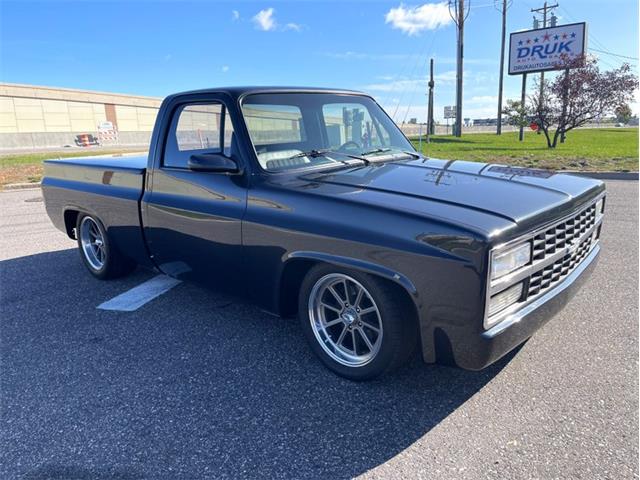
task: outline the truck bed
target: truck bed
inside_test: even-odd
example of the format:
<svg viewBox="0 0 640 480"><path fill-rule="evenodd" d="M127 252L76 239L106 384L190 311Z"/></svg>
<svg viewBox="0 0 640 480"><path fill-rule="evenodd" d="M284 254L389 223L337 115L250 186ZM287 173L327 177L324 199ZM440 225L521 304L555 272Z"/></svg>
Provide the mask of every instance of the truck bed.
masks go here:
<svg viewBox="0 0 640 480"><path fill-rule="evenodd" d="M95 156L50 160L45 160L42 187L47 211L55 226L72 236L78 211L94 214L102 221L119 250L136 261L145 264L149 263L143 238L140 220L140 200L143 193L147 159L146 155L124 155Z"/></svg>
<svg viewBox="0 0 640 480"><path fill-rule="evenodd" d="M115 155L88 157L79 157L44 161L45 170L44 175L45 179L61 179L91 183L99 182L100 184L107 185L129 187L139 186L139 193L142 189L142 179L147 166L147 155L128 155Z"/></svg>
<svg viewBox="0 0 640 480"><path fill-rule="evenodd" d="M55 163L94 167L137 170L135 169L145 169L147 165L147 156L134 154L115 154L111 155L107 155L83 157L75 157L44 161L47 163Z"/></svg>

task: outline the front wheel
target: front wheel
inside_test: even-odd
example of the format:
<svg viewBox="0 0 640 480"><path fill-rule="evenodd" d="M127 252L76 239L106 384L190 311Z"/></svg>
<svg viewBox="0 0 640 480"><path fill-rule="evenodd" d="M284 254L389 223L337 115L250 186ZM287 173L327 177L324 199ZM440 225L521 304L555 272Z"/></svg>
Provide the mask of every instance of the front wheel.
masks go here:
<svg viewBox="0 0 640 480"><path fill-rule="evenodd" d="M121 277L131 272L135 267L135 263L123 256L117 249L109 237L106 230L100 221L96 218L88 214L79 214L76 225L76 235L80 254L84 264L92 275L100 279L108 279Z"/></svg>
<svg viewBox="0 0 640 480"><path fill-rule="evenodd" d="M412 308L397 287L373 276L328 265L313 267L302 282L299 300L299 316L303 330L311 347L325 365L339 375L354 380L367 380L393 370L406 362L417 346L417 326Z"/></svg>

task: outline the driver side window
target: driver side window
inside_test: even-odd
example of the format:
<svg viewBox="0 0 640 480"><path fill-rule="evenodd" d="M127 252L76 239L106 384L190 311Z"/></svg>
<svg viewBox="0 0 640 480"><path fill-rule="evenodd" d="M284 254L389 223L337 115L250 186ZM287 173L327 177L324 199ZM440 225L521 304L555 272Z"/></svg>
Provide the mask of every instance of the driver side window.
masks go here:
<svg viewBox="0 0 640 480"><path fill-rule="evenodd" d="M323 106L323 117L329 143L329 148L335 149L346 144L347 149L357 149L361 151L384 147L390 143L389 134L376 119L371 116L368 110L364 105L355 103L341 103L339 104L327 104Z"/></svg>
<svg viewBox="0 0 640 480"><path fill-rule="evenodd" d="M188 160L191 155L199 153L217 153L229 156L233 131L233 127L227 110L222 103L213 102L211 103L202 103L186 104L178 108L172 119L169 133L167 137L163 163L163 167L180 168L187 169Z"/></svg>

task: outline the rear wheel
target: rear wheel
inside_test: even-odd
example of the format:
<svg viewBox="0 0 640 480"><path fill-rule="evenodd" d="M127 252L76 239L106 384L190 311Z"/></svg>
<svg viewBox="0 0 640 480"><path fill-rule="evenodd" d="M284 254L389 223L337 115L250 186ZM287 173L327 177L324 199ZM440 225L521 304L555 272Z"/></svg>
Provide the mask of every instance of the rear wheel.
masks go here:
<svg viewBox="0 0 640 480"><path fill-rule="evenodd" d="M413 311L397 288L378 278L358 272L326 265L312 268L305 278L301 288L299 302L299 314L303 330L312 348L326 366L340 375L353 380L363 380L370 379L390 371L405 363L414 350L417 343L417 330Z"/></svg>
<svg viewBox="0 0 640 480"><path fill-rule="evenodd" d="M91 274L100 279L108 279L121 277L129 273L135 268L135 264L120 253L109 237L102 223L96 218L88 214L79 214L76 225L76 236L81 257L85 265Z"/></svg>

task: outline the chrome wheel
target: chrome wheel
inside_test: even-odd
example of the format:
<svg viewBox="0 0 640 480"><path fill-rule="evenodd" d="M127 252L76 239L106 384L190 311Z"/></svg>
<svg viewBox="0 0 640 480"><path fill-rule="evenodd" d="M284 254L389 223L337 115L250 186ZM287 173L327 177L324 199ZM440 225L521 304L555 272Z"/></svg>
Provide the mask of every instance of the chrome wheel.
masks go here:
<svg viewBox="0 0 640 480"><path fill-rule="evenodd" d="M327 354L341 364L351 367L359 367L370 363L380 350L383 334L383 328L380 312L373 298L363 285L351 277L338 273L332 273L320 278L313 287L310 294L308 306L310 323L316 339Z"/></svg>
<svg viewBox="0 0 640 480"><path fill-rule="evenodd" d="M100 270L104 267L106 259L106 250L104 236L101 229L93 218L86 216L81 221L79 234L82 251L87 261L92 268L96 270Z"/></svg>

